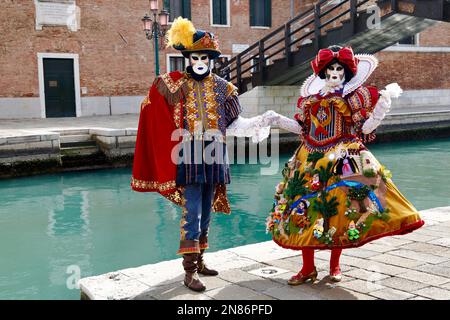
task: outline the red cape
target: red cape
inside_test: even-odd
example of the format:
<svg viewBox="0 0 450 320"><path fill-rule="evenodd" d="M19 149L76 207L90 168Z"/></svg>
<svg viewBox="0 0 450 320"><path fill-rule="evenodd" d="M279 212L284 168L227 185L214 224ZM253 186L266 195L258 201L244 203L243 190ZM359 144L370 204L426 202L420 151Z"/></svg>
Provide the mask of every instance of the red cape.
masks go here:
<svg viewBox="0 0 450 320"><path fill-rule="evenodd" d="M176 107L169 105L166 99L161 93L168 93L163 89L168 86L163 82L169 78L175 83L179 80L183 80L184 74L180 72L174 72L157 78L151 87L148 95L141 105L141 111L139 121L133 166L131 186L133 190L140 192L158 192L165 196L180 192L175 183L176 175L176 165L171 159L171 152L178 142L171 140L172 133L180 126L182 118L176 123L174 115L181 113L182 103L182 98L179 102Z"/></svg>

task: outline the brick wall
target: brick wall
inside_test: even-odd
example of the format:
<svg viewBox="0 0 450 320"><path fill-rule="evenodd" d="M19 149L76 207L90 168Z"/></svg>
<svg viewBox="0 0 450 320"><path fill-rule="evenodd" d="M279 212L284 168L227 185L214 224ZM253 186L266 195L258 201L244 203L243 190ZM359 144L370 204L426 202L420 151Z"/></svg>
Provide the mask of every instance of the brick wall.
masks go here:
<svg viewBox="0 0 450 320"><path fill-rule="evenodd" d="M249 22L249 1L241 0L230 0L231 18L231 27L210 27L210 14L209 10L210 4L210 0L196 0L192 2L192 20L197 28L209 30L219 37L222 53L228 55L232 55L232 44L252 44L271 30L250 27ZM290 17L290 0L272 0L272 27L278 27L286 22Z"/></svg>
<svg viewBox="0 0 450 320"><path fill-rule="evenodd" d="M63 52L79 54L81 86L88 87L88 96L127 95L143 94L152 78L150 71L153 64L149 41L145 41L140 20L146 10L148 2L144 0L126 1L99 1L77 0L77 4L81 9L81 29L76 32L69 32L66 27L46 27L41 31L35 31L35 9L33 1L20 0L16 1L2 0L0 14L0 75L0 96L5 97L39 96L37 57L37 52Z"/></svg>
<svg viewBox="0 0 450 320"><path fill-rule="evenodd" d="M79 53L81 87L87 87L88 92L85 96L145 95L154 77L154 52L150 41L146 40L143 32L141 19L145 13L149 12L148 0L119 1L107 0L76 0L81 12L81 29L76 32L69 32L66 27L46 27L41 31L35 31L35 7L33 1L25 0L1 0L0 5L0 97L39 97L37 52L58 52ZM271 29L251 28L249 24L248 1L240 0L231 0L231 27L210 27L210 0L193 0L191 9L193 22L197 28L214 32L219 38L224 55L232 55L232 44L250 44L268 33ZM273 11L272 26L276 27L284 23L290 16L290 6L287 0L272 0ZM166 53L177 53L174 49L160 51L161 72L166 72Z"/></svg>
<svg viewBox="0 0 450 320"><path fill-rule="evenodd" d="M450 53L411 52L380 52L375 55L379 60L380 64L368 81L369 84L375 85L381 88L392 82L398 82L401 87L406 90L415 89L446 89L450 88L450 80L448 76L450 70L448 61L450 60Z"/></svg>
<svg viewBox="0 0 450 320"><path fill-rule="evenodd" d="M70 32L64 27L46 27L41 31L35 31L35 9L33 1L25 0L0 0L0 97L39 97L37 52L63 52L79 54L81 87L87 87L88 93L82 96L136 96L145 94L154 77L153 49L150 42L145 39L140 20L148 10L148 0L119 1L107 0L76 0L81 10L81 29L76 32ZM447 76L449 53L383 52L377 54L382 65L370 80L378 85L393 81L397 81L407 89L450 88L450 84ZM210 0L192 0L192 19L197 28L212 31L219 37L223 53L227 55L232 55L232 44L251 44L272 30L266 29L250 28L249 23L248 0L231 0L231 28L210 27ZM441 23L421 33L420 45L450 47L450 23ZM272 26L277 28L290 18L290 0L272 0L273 15ZM303 1L296 0L294 9L298 12L308 7L313 1L309 0ZM166 70L166 53L175 51L170 49L161 51L160 57L161 73Z"/></svg>
<svg viewBox="0 0 450 320"><path fill-rule="evenodd" d="M420 33L419 38L419 44L422 46L442 46L440 47L450 46L450 23L440 22L435 25L427 29Z"/></svg>
<svg viewBox="0 0 450 320"><path fill-rule="evenodd" d="M417 51L401 52L385 51L375 54L381 63L369 80L370 83L381 87L391 82L398 82L405 90L416 89L446 89L450 88L450 80L448 76L450 69L448 61L450 60L450 52L431 52L421 51L419 47ZM419 43L420 47L450 47L450 23L441 22L425 30L419 34Z"/></svg>

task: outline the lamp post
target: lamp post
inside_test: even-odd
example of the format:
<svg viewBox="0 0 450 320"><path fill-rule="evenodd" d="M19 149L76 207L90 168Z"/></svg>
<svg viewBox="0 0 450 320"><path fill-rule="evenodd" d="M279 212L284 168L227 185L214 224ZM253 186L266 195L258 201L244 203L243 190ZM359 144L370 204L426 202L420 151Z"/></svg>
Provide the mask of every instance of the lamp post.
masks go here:
<svg viewBox="0 0 450 320"><path fill-rule="evenodd" d="M146 38L149 40L154 40L155 62L155 70L156 76L159 76L159 37L163 37L165 33L168 22L169 12L163 8L158 15L158 0L149 0L150 4L150 10L153 15L153 19L146 14L142 19L143 25L143 29L146 34Z"/></svg>

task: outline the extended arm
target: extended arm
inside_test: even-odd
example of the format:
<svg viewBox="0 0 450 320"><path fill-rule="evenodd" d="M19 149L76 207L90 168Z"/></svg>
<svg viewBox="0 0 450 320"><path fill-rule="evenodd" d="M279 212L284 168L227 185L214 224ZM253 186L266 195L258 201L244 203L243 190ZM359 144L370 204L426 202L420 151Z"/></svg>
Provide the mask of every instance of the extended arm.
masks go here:
<svg viewBox="0 0 450 320"><path fill-rule="evenodd" d="M227 128L227 135L231 135L239 137L252 137L253 143L261 142L269 136L271 126L275 126L297 134L301 134L301 128L297 121L290 119L271 110L270 110L261 115L249 118L245 118L240 116L232 123Z"/></svg>

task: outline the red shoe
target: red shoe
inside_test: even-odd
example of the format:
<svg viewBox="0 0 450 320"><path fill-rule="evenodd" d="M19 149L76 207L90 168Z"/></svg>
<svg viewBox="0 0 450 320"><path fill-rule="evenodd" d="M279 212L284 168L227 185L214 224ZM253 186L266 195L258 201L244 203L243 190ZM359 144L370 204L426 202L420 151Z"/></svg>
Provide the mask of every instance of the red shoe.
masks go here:
<svg viewBox="0 0 450 320"><path fill-rule="evenodd" d="M288 284L294 286L299 285L304 283L308 280L312 280L311 281L313 284L316 279L318 274L316 269L314 266L314 269L310 274L306 275L306 276L301 273L301 271L296 275L295 275L288 280Z"/></svg>
<svg viewBox="0 0 450 320"><path fill-rule="evenodd" d="M342 274L340 268L336 268L338 269L332 272L330 270L330 280L333 282L340 282L342 279Z"/></svg>

